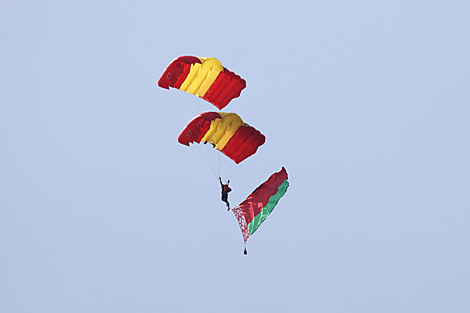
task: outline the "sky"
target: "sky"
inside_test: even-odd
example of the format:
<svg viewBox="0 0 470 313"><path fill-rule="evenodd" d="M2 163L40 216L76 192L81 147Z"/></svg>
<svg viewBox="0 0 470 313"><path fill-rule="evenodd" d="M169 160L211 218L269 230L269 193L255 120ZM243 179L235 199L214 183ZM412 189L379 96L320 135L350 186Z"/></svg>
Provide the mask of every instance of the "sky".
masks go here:
<svg viewBox="0 0 470 313"><path fill-rule="evenodd" d="M0 263L0 312L11 312L252 312L469 312L470 308L470 161L470 5L468 1L231 1L81 1L3 1L0 5ZM177 142L177 136L193 116L174 92L157 87L156 82L167 65L177 56L217 57L224 66L247 80L247 88L223 110L236 113L266 136L266 142L255 155L240 164L232 176L229 200L233 206L244 200L256 187L284 166L288 170L290 187L273 212L247 242L248 255L243 255L243 239L235 217L221 201L219 181L195 152Z"/></svg>

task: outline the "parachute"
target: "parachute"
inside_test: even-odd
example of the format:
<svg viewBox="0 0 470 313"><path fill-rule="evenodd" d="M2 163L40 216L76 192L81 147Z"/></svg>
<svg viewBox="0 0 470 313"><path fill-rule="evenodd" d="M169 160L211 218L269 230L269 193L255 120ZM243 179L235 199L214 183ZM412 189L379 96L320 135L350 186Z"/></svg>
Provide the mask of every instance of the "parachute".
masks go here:
<svg viewBox="0 0 470 313"><path fill-rule="evenodd" d="M201 98L213 104L219 109L223 109L233 99L240 96L241 92L246 86L246 81L233 72L223 67L220 61L215 58L210 58L190 56L181 56L172 61L167 67L159 79L157 84L162 88L169 89L170 87L178 89Z"/></svg>
<svg viewBox="0 0 470 313"><path fill-rule="evenodd" d="M236 113L211 112L207 112L199 115L192 119L183 130L178 137L178 142L187 146L191 143L211 143L213 147L221 152L238 164L256 152L259 146L265 144L265 136L253 127L243 122L241 118Z"/></svg>
<svg viewBox="0 0 470 313"><path fill-rule="evenodd" d="M157 83L161 88L174 90L192 113L194 117L181 132L178 137L178 142L197 150L212 171L219 179L223 177L229 179L237 165L257 152L258 148L265 143L266 138L262 133L246 123L236 113L214 112L207 112L196 115L201 112L213 110L212 104L220 110L224 108L235 98L239 97L242 91L246 86L246 81L238 75L224 67L218 59L210 57L180 56L171 62L163 72ZM238 221L244 240L246 254L246 242L271 213L280 199L286 192L289 186L287 171L282 167L281 171L273 174L262 184L252 192L249 197L232 210ZM207 106L211 109L202 110L202 106Z"/></svg>
<svg viewBox="0 0 470 313"><path fill-rule="evenodd" d="M244 253L247 254L246 247L246 243L249 237L252 235L271 213L280 199L286 192L289 186L288 175L284 167L282 167L281 171L275 173L270 176L269 179L262 184L251 193L248 198L232 210L238 221L244 239L245 247Z"/></svg>

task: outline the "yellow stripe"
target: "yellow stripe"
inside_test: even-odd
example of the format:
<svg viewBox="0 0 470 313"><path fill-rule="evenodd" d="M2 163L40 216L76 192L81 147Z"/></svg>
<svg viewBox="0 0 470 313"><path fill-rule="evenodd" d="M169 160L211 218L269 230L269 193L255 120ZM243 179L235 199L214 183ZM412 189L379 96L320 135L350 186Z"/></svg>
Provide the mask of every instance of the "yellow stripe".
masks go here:
<svg viewBox="0 0 470 313"><path fill-rule="evenodd" d="M215 58L199 58L203 64L196 63L191 65L190 71L186 79L183 83L179 89L200 97L203 97L215 80L221 71L223 71L223 67L221 63Z"/></svg>
<svg viewBox="0 0 470 313"><path fill-rule="evenodd" d="M237 114L233 113L225 113L219 112L222 118L213 120L211 124L210 128L206 134L201 140L202 142L207 141L215 145L215 149L222 150L238 129L243 126L243 122L241 118Z"/></svg>
<svg viewBox="0 0 470 313"><path fill-rule="evenodd" d="M234 113L233 113L225 118L224 119L224 125L227 125L223 134L220 138L216 146L217 149L222 150L235 133L243 124L243 122L239 116Z"/></svg>
<svg viewBox="0 0 470 313"><path fill-rule="evenodd" d="M196 77L202 65L199 63L193 63L195 64L191 64L190 71L187 77L180 87L180 90L188 92L188 89L191 85L193 81Z"/></svg>
<svg viewBox="0 0 470 313"><path fill-rule="evenodd" d="M205 142L207 141L213 144L214 144L218 143L214 141L212 137L212 135L216 133L218 129L218 125L221 123L222 119L216 119L212 121L211 120L211 125L209 129L205 135L201 140L201 142Z"/></svg>

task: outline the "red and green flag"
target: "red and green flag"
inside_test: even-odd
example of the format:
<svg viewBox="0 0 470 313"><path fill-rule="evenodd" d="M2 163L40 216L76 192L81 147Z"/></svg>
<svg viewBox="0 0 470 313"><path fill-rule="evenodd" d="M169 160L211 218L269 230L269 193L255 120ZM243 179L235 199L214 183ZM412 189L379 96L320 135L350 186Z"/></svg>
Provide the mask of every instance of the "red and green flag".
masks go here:
<svg viewBox="0 0 470 313"><path fill-rule="evenodd" d="M268 180L263 183L250 194L246 200L233 209L233 211L237 219L244 238L245 246L248 239L258 228L271 213L280 199L286 192L289 186L288 179L288 175L284 167L280 171L271 175ZM247 253L245 247L245 254Z"/></svg>

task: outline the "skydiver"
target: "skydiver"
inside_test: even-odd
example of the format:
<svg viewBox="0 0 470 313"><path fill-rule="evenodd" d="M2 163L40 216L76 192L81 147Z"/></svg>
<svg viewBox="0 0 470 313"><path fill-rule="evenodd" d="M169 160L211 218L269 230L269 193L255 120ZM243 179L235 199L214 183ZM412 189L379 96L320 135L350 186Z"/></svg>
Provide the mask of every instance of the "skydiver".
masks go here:
<svg viewBox="0 0 470 313"><path fill-rule="evenodd" d="M223 184L221 179L219 176L219 179L221 187L221 200L227 204L228 210L230 210L230 206L228 200L228 194L231 190L231 188L229 186L230 180L227 181L227 184Z"/></svg>

